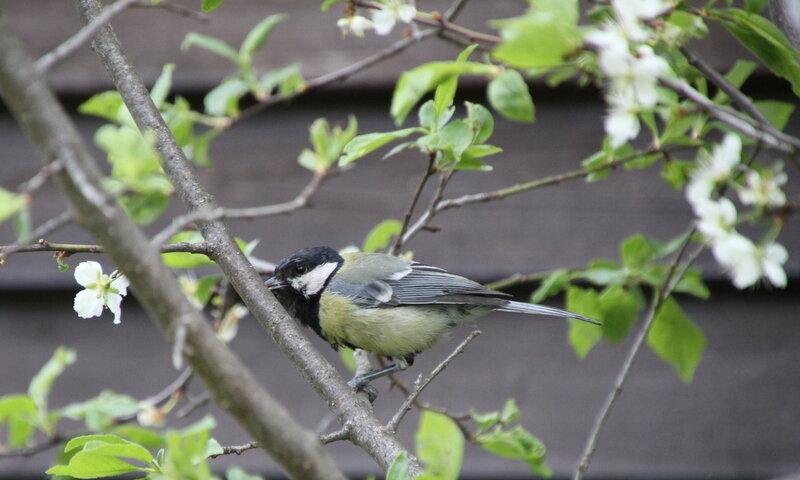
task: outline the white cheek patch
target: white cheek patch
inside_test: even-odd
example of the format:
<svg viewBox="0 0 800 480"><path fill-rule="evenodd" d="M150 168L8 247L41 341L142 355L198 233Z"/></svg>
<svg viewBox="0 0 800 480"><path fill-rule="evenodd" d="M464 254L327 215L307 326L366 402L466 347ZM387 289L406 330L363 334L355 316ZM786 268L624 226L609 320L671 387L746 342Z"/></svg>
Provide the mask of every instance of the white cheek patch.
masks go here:
<svg viewBox="0 0 800 480"><path fill-rule="evenodd" d="M309 272L292 280L292 287L297 291L302 293L305 297L309 297L319 293L334 270L338 267L338 263L334 262L330 262L318 266Z"/></svg>

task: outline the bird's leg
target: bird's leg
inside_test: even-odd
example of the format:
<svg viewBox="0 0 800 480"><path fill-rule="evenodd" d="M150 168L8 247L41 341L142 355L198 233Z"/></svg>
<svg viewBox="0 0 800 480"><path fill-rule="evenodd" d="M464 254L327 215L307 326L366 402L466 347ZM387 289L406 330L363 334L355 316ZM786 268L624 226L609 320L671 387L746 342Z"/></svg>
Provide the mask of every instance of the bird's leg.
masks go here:
<svg viewBox="0 0 800 480"><path fill-rule="evenodd" d="M374 380L406 369L413 364L413 355L407 355L405 356L397 357L396 363L383 368L373 370L356 376L348 382L349 386L357 390L364 390L369 383Z"/></svg>

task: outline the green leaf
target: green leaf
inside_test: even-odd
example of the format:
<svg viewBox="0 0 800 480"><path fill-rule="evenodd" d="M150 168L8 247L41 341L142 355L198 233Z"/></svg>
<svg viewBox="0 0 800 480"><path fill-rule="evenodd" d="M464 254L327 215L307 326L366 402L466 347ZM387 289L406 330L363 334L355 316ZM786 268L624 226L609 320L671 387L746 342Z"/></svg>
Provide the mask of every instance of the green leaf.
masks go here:
<svg viewBox="0 0 800 480"><path fill-rule="evenodd" d="M768 20L760 15L736 8L713 10L714 16L737 40L757 57L774 73L790 82L796 95L800 95L800 64L798 64L798 54L781 30Z"/></svg>
<svg viewBox="0 0 800 480"><path fill-rule="evenodd" d="M531 7L525 15L513 18L493 21L491 25L500 30L502 41L495 49L493 54L496 59L513 67L526 69L540 67L554 67L562 64L567 55L579 49L582 45L581 30L577 27L578 15L578 0L530 0Z"/></svg>
<svg viewBox="0 0 800 480"><path fill-rule="evenodd" d="M339 356L342 363L350 372L356 372L357 366L354 355L355 351L349 348L339 348Z"/></svg>
<svg viewBox="0 0 800 480"><path fill-rule="evenodd" d="M783 130L787 124L791 115L796 107L792 104L787 102L783 102L775 100L754 101L756 107L767 119L771 123L779 130Z"/></svg>
<svg viewBox="0 0 800 480"><path fill-rule="evenodd" d="M602 286L611 285L623 285L627 277L625 271L621 269L617 263L609 260L595 260L589 264L588 268L582 272L578 272L577 276L586 280L596 285Z"/></svg>
<svg viewBox="0 0 800 480"><path fill-rule="evenodd" d="M507 425L516 422L520 419L521 415L518 407L514 398L510 398L506 400L506 401L500 413L499 421L502 423Z"/></svg>
<svg viewBox="0 0 800 480"><path fill-rule="evenodd" d="M299 65L294 64L280 69L272 70L263 75L259 81L260 85L267 94L271 94L276 88L278 92L283 95L290 95L304 88L305 82L301 73Z"/></svg>
<svg viewBox="0 0 800 480"><path fill-rule="evenodd" d="M397 220L392 219L388 219L383 221L373 228L368 234L365 239L362 247L362 251L371 253L388 247L390 242L393 237L400 233L403 223Z"/></svg>
<svg viewBox="0 0 800 480"><path fill-rule="evenodd" d="M638 271L660 256L662 244L641 234L637 234L626 238L620 248L620 253L622 262L626 269L633 271Z"/></svg>
<svg viewBox="0 0 800 480"><path fill-rule="evenodd" d="M122 460L118 457L128 458L139 461L149 466L154 460L152 455L147 449L140 445L117 436L104 434L105 435L89 435L73 438L65 445L64 453L76 452L71 456L67 465L61 465L50 468L46 473L54 475L66 475L78 478L95 478L112 476L135 471L142 471L146 469Z"/></svg>
<svg viewBox="0 0 800 480"><path fill-rule="evenodd" d="M37 407L35 403L28 395L18 394L13 394L0 397L0 427L7 425L7 437L8 446L12 448L18 448L28 445L32 435L35 431Z"/></svg>
<svg viewBox="0 0 800 480"><path fill-rule="evenodd" d="M438 131L419 138L415 144L430 151L439 150L446 154L437 160L437 164L441 167L451 163L456 163L461 160L461 156L467 148L471 145L474 135L472 126L466 120L454 120Z"/></svg>
<svg viewBox="0 0 800 480"><path fill-rule="evenodd" d="M395 458L387 470L386 475L386 480L407 480L408 476L409 464L408 455L406 451L402 451Z"/></svg>
<svg viewBox="0 0 800 480"><path fill-rule="evenodd" d="M197 254L185 252L162 253L162 259L165 265L172 268L194 268L204 266L213 265L214 263L209 257L203 254ZM192 243L202 243L204 240L201 233L197 231L185 231L177 234L170 238L169 243L177 243L181 242Z"/></svg>
<svg viewBox="0 0 800 480"><path fill-rule="evenodd" d="M249 85L238 77L233 77L225 80L208 92L204 98L204 109L207 114L217 116L233 116L239 113L239 102L241 98L249 92Z"/></svg>
<svg viewBox="0 0 800 480"><path fill-rule="evenodd" d="M65 417L75 420L83 420L90 431L101 431L107 429L115 423L117 418L135 415L140 410L140 402L130 396L119 394L109 390L104 390L97 396L82 402L71 404L62 409L58 412Z"/></svg>
<svg viewBox="0 0 800 480"><path fill-rule="evenodd" d="M216 9L223 4L226 0L202 0L201 7L202 11L208 13Z"/></svg>
<svg viewBox="0 0 800 480"><path fill-rule="evenodd" d="M500 420L500 412L496 411L484 413L480 413L473 410L470 411L470 416L475 423L478 429L478 433L485 431L497 424Z"/></svg>
<svg viewBox="0 0 800 480"><path fill-rule="evenodd" d="M647 342L654 352L667 363L673 366L681 379L688 384L692 380L695 370L701 359L706 346L706 338L702 331L684 312L674 298L668 297L661 306L648 333Z"/></svg>
<svg viewBox="0 0 800 480"><path fill-rule="evenodd" d="M702 279L702 272L698 269L693 268L686 271L673 290L679 293L686 293L701 299L708 299L711 295L708 288Z"/></svg>
<svg viewBox="0 0 800 480"><path fill-rule="evenodd" d="M552 472L545 462L546 450L544 443L519 425L509 430L496 430L492 432L478 435L476 441L486 450L500 457L522 460L527 463L533 473L546 477L552 476Z"/></svg>
<svg viewBox="0 0 800 480"><path fill-rule="evenodd" d="M424 132L424 129L417 127L413 127L390 132L379 132L355 136L343 149L343 154L339 160L339 166L344 166L366 155L388 143L395 140L406 137L414 133Z"/></svg>
<svg viewBox="0 0 800 480"><path fill-rule="evenodd" d="M54 352L53 356L47 362L32 379L29 386L28 391L29 396L36 406L43 424L47 424L45 417L47 410L47 401L53 382L62 374L66 367L72 364L76 361L76 351L63 347L58 347Z"/></svg>
<svg viewBox="0 0 800 480"><path fill-rule="evenodd" d="M487 93L490 104L502 115L508 119L516 121L530 123L534 121L534 105L527 86L521 74L514 70L506 70L489 82Z"/></svg>
<svg viewBox="0 0 800 480"><path fill-rule="evenodd" d="M268 39L273 29L281 22L286 19L287 16L283 14L276 14L269 16L260 22L248 33L239 50L239 58L243 61L249 61L253 54L259 51Z"/></svg>
<svg viewBox="0 0 800 480"><path fill-rule="evenodd" d="M23 196L2 188L0 186L0 222L4 221L15 214L27 205L27 199Z"/></svg>
<svg viewBox="0 0 800 480"><path fill-rule="evenodd" d="M224 450L217 440L213 438L209 438L206 446L204 454L206 458L213 456L216 456L224 454Z"/></svg>
<svg viewBox="0 0 800 480"><path fill-rule="evenodd" d="M416 436L416 450L417 456L425 465L424 474L419 478L426 479L453 480L458 478L463 458L464 448L464 440L462 432L452 419L445 415L428 410L423 410L420 419L420 423Z"/></svg>
<svg viewBox="0 0 800 480"><path fill-rule="evenodd" d="M222 40L193 32L190 32L181 44L181 50L186 51L193 46L198 46L230 60L233 63L238 66L240 63L239 55L232 47Z"/></svg>
<svg viewBox="0 0 800 480"><path fill-rule="evenodd" d="M26 244L32 241L30 237L31 231L31 220L30 209L26 201L26 205L18 211L13 224L13 228L18 244Z"/></svg>
<svg viewBox="0 0 800 480"><path fill-rule="evenodd" d="M474 136L473 143L478 144L482 144L491 137L494 127L494 121L492 116L488 109L477 103L466 102L468 122L471 124L474 131Z"/></svg>
<svg viewBox="0 0 800 480"><path fill-rule="evenodd" d="M181 430L167 432L166 437L167 441L166 454L162 467L166 478L189 478L197 480L208 480L212 478L210 468L207 461L207 453L209 449L210 432L215 423L212 417L208 416L186 428Z"/></svg>
<svg viewBox="0 0 800 480"><path fill-rule="evenodd" d="M175 68L175 64L169 63L163 66L162 71L155 83L150 92L150 96L157 108L161 109L163 108L170 90L172 82L172 73Z"/></svg>
<svg viewBox="0 0 800 480"><path fill-rule="evenodd" d="M120 110L124 108L124 103L120 95L116 90L112 90L99 93L94 95L78 106L78 111L83 114L92 115L107 119L113 122L117 122L119 117Z"/></svg>
<svg viewBox="0 0 800 480"><path fill-rule="evenodd" d="M579 358L584 358L588 353L603 337L603 329L585 322L573 319L568 319L569 323L568 341ZM573 286L567 290L566 303L567 310L590 318L602 318L602 308L597 291L590 289L585 289Z"/></svg>
<svg viewBox="0 0 800 480"><path fill-rule="evenodd" d="M225 477L226 480L264 480L264 477L246 472L245 470L239 467L229 467L226 472Z"/></svg>
<svg viewBox="0 0 800 480"><path fill-rule="evenodd" d="M348 118L348 126L344 130L338 125L331 130L326 118L320 118L314 121L309 128L309 137L315 151L304 149L298 158L300 164L311 171L322 172L326 170L341 156L345 146L354 138L357 132L357 119L351 114Z"/></svg>
<svg viewBox="0 0 800 480"><path fill-rule="evenodd" d="M618 342L624 339L632 326L635 322L639 313L644 306L640 293L629 290L617 285L606 287L598 297L601 314L600 318L603 324L602 331L605 338L612 342Z"/></svg>
<svg viewBox="0 0 800 480"><path fill-rule="evenodd" d="M100 454L94 454L90 452L79 452L70 459L69 465L60 465L52 467L45 472L50 475L55 475L68 476L81 479L87 479L113 476L138 471L143 471L144 469L131 464L113 456L109 456Z"/></svg>
<svg viewBox="0 0 800 480"><path fill-rule="evenodd" d="M165 440L163 434L135 424L123 424L113 428L112 433L132 442L136 443L152 450L163 448L165 445Z"/></svg>
<svg viewBox="0 0 800 480"><path fill-rule="evenodd" d="M459 75L456 74L451 76L437 86L434 95L434 110L435 118L437 119L450 108L453 102L457 88ZM459 54L456 62L462 64L466 62L469 57L477 47L477 43L469 46Z"/></svg>
<svg viewBox="0 0 800 480"><path fill-rule="evenodd" d="M758 14L766 7L770 0L745 0L745 4L748 11L754 13Z"/></svg>
<svg viewBox="0 0 800 480"><path fill-rule="evenodd" d="M343 0L324 0L322 3L320 8L322 12L326 12L331 6Z"/></svg>
<svg viewBox="0 0 800 480"><path fill-rule="evenodd" d="M559 269L548 274L531 296L530 303L540 303L546 299L563 291L569 286L571 275L569 270L565 269Z"/></svg>
<svg viewBox="0 0 800 480"><path fill-rule="evenodd" d="M676 190L680 191L684 185L688 182L691 173L696 166L696 162L683 160L672 159L664 163L660 172L660 177Z"/></svg>
<svg viewBox="0 0 800 480"><path fill-rule="evenodd" d="M475 62L439 61L425 64L403 73L399 78L394 92L390 111L397 125L401 124L412 109L426 93L455 76L466 74L489 75L496 70L495 66Z"/></svg>

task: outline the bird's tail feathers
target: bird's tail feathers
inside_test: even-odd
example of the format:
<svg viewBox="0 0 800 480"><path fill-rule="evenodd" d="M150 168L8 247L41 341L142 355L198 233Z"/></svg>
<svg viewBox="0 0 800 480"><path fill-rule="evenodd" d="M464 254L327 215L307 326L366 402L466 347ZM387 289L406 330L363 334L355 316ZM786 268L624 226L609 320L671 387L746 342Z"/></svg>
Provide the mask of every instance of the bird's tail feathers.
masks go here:
<svg viewBox="0 0 800 480"><path fill-rule="evenodd" d="M584 316L559 309L536 304L512 301L508 301L497 310L512 312L553 316L571 318L598 325L602 325L602 323L596 320Z"/></svg>

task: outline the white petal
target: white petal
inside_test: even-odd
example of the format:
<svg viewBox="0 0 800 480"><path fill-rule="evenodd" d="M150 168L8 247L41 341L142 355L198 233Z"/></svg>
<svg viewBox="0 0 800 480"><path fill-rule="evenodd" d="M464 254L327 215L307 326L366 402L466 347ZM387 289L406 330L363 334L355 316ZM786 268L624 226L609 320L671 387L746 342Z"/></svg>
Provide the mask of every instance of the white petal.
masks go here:
<svg viewBox="0 0 800 480"><path fill-rule="evenodd" d="M411 5L406 4L398 7L397 10L397 16L402 22L406 23L410 23L415 17L417 13L416 8Z"/></svg>
<svg viewBox="0 0 800 480"><path fill-rule="evenodd" d="M117 294L112 293L108 293L107 298L106 305L111 312L113 313L114 317L114 324L119 324L121 320L121 311L120 304L122 300L122 296Z"/></svg>
<svg viewBox="0 0 800 480"><path fill-rule="evenodd" d="M737 135L728 133L724 138L722 142L714 150L711 161L713 170L721 177L728 176L735 166L739 164L741 153L741 138ZM716 177L721 181L723 178Z"/></svg>
<svg viewBox="0 0 800 480"><path fill-rule="evenodd" d="M127 294L127 289L129 286L129 281L124 275L120 275L114 279L111 283L111 287L117 290L119 294L123 296Z"/></svg>
<svg viewBox="0 0 800 480"><path fill-rule="evenodd" d="M84 318L88 318L101 315L102 313L104 303L102 297L97 290L89 289L84 289L76 294L73 307L80 317Z"/></svg>
<svg viewBox="0 0 800 480"><path fill-rule="evenodd" d="M781 264L785 263L788 259L788 252L784 246L780 244L776 243L771 243L765 247L764 252L764 257L771 262L775 262Z"/></svg>
<svg viewBox="0 0 800 480"><path fill-rule="evenodd" d="M100 264L93 261L83 261L75 268L74 277L78 284L85 287L89 285L97 283L102 272L102 268Z"/></svg>
<svg viewBox="0 0 800 480"><path fill-rule="evenodd" d="M700 216L700 212L705 204L712 201L710 198L714 186L713 182L709 182L703 177L696 178L693 178L687 186L685 194L688 201L693 208L696 215Z"/></svg>
<svg viewBox="0 0 800 480"><path fill-rule="evenodd" d="M354 16L351 20L350 25L350 29L354 35L359 37L363 37L365 31L373 28L373 22L370 20L362 16Z"/></svg>
<svg viewBox="0 0 800 480"><path fill-rule="evenodd" d="M373 12L372 17L374 25L375 33L379 35L386 35L391 32L396 22L394 12L386 9L382 9Z"/></svg>

